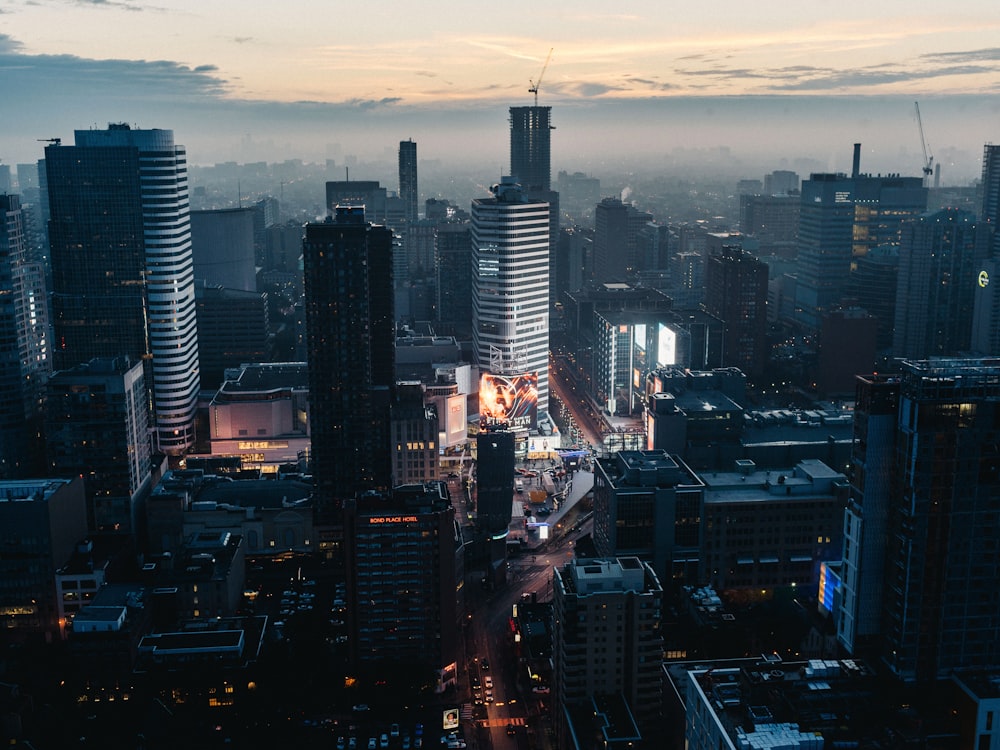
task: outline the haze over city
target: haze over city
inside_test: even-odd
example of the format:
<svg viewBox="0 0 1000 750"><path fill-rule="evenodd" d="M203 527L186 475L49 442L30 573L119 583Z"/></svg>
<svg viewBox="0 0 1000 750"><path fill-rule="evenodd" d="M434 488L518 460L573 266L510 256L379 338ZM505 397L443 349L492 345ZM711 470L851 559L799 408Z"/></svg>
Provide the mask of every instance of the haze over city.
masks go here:
<svg viewBox="0 0 1000 750"><path fill-rule="evenodd" d="M194 165L226 161L322 160L344 154L376 159L402 137L421 143L421 159L486 167L486 182L506 164L506 107L533 103L527 88L538 78L550 48L553 52L539 91L539 103L554 107L553 168L601 172L611 161L670 168L678 156L705 149L728 148L727 169L750 176L806 158L822 170L850 170L850 143L863 142L865 171L917 174L923 162L912 102L921 102L927 142L941 167L943 184L967 184L979 175L980 151L1000 120L1000 12L994 4L977 0L949 4L948 15L902 2L795 7L775 2L753 4L723 3L703 15L646 1L622 10L593 2L542 6L525 3L485 4L470 10L445 3L389 3L374 11L297 1L262 13L233 2L193 3L14 1L1 9L0 62L5 70L0 89L7 104L0 153L6 163L35 161L42 154L37 139L70 136L74 128L103 127L111 120L173 129Z"/></svg>

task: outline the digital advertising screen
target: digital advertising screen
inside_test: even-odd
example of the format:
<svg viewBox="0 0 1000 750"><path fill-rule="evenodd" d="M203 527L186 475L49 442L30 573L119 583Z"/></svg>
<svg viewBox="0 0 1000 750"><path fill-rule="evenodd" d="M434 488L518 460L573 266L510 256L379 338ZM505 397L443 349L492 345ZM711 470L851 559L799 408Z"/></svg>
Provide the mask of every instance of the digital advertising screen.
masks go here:
<svg viewBox="0 0 1000 750"><path fill-rule="evenodd" d="M479 419L495 419L508 422L512 428L537 428L538 382L537 373L527 373L507 376L484 373L481 377L479 393Z"/></svg>

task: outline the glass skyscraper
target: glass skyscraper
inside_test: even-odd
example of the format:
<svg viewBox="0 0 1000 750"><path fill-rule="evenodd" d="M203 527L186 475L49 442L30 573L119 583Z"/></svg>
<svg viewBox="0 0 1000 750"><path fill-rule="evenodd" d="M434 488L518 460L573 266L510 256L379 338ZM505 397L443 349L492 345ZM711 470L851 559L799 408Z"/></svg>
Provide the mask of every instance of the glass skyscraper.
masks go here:
<svg viewBox="0 0 1000 750"><path fill-rule="evenodd" d="M75 130L75 146L52 144L45 151L50 214L50 240L53 283L54 357L57 369L70 368L97 357L112 358L123 355L147 362L147 382L151 384L151 401L157 448L170 455L181 455L194 444L197 397L200 385L193 266L190 229L186 150L174 143L172 130L133 130L126 124L112 124L105 130Z"/></svg>

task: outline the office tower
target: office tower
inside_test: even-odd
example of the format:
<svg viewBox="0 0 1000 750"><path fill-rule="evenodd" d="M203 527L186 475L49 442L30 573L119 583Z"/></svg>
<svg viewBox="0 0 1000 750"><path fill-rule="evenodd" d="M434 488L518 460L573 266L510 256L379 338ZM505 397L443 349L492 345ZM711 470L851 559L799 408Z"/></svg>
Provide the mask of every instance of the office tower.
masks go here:
<svg viewBox="0 0 1000 750"><path fill-rule="evenodd" d="M799 191L800 180L798 174L792 171L784 170L777 170L764 176L764 194L769 196L780 195L790 195Z"/></svg>
<svg viewBox="0 0 1000 750"><path fill-rule="evenodd" d="M386 223L387 213L387 190L376 181L343 180L345 181L326 181L326 208L329 215L335 215L338 206L346 206L363 207L366 219L371 222L381 224Z"/></svg>
<svg viewBox="0 0 1000 750"><path fill-rule="evenodd" d="M46 639L59 639L62 632L58 618L55 583L56 571L68 561L77 543L88 534L84 482L80 477L70 479L41 479L0 481L0 541L5 552L0 558L0 621L6 638L43 635Z"/></svg>
<svg viewBox="0 0 1000 750"><path fill-rule="evenodd" d="M857 375L875 371L878 322L867 310L856 307L836 309L823 315L819 334L816 368L812 377L817 393L826 398L839 397L850 399L854 396Z"/></svg>
<svg viewBox="0 0 1000 750"><path fill-rule="evenodd" d="M569 747L566 713L594 697L622 695L641 730L651 731L662 718L662 632L659 626L663 603L663 592L659 579L649 564L634 557L621 557L577 560L556 568L553 574L553 710L559 747Z"/></svg>
<svg viewBox="0 0 1000 750"><path fill-rule="evenodd" d="M472 201L473 345L477 363L482 372L509 378L517 390L530 389L529 381L537 379L537 411L539 415L548 413L549 252L549 204L525 200L519 185L507 177L492 188L493 197L476 199ZM514 417L508 413L508 419L514 427L534 427L537 418L533 394L523 394L527 397L518 401L526 411Z"/></svg>
<svg viewBox="0 0 1000 750"><path fill-rule="evenodd" d="M551 190L550 119L552 107L527 106L510 108L510 153L511 175L522 187L526 193L532 193Z"/></svg>
<svg viewBox="0 0 1000 750"><path fill-rule="evenodd" d="M425 402L425 386L419 382L399 382L395 389L391 418L390 435L393 453L393 467L392 486L407 484L422 484L439 479L438 465L438 415L436 405Z"/></svg>
<svg viewBox="0 0 1000 750"><path fill-rule="evenodd" d="M987 223L992 226L991 257L1000 258L1000 145L992 145L986 144L984 150L982 176L980 184L981 197L979 218L981 223Z"/></svg>
<svg viewBox="0 0 1000 750"><path fill-rule="evenodd" d="M875 318L877 326L876 350L881 353L891 349L892 344L896 306L899 262L899 248L894 246L884 246L874 249L864 256L857 258L846 289L845 305L862 308Z"/></svg>
<svg viewBox="0 0 1000 750"><path fill-rule="evenodd" d="M798 234L800 209L801 203L797 194L740 195L740 232L753 237L760 242L759 255L774 255L785 258L795 258L798 251Z"/></svg>
<svg viewBox="0 0 1000 750"><path fill-rule="evenodd" d="M273 340L269 330L268 297L266 293L225 288L220 286L209 286L199 283L196 287L196 301L199 338L199 365L202 387L207 390L221 387L226 369L238 367L243 364L268 362L271 358Z"/></svg>
<svg viewBox="0 0 1000 750"><path fill-rule="evenodd" d="M463 549L462 534L444 482L400 486L387 493L368 492L346 502L345 519L348 642L351 659L356 662L380 662L390 669L430 668L435 672L437 693L455 685L458 660L464 657L460 650L460 618L465 609Z"/></svg>
<svg viewBox="0 0 1000 750"><path fill-rule="evenodd" d="M123 356L149 362L146 379L152 395L156 449L172 455L181 455L193 445L199 380L197 331L188 196L186 150L174 143L172 130L133 130L126 124L111 124L107 130L75 130L76 146L53 144L45 149L50 218L49 228L53 279L52 307L55 329L55 367L63 370L93 359Z"/></svg>
<svg viewBox="0 0 1000 750"><path fill-rule="evenodd" d="M51 358L48 307L44 282L44 271L41 264L28 261L23 222L24 217L18 195L0 195L0 335L5 343L0 349L0 478L12 478L37 475L41 468L41 418L45 383L52 366Z"/></svg>
<svg viewBox="0 0 1000 750"><path fill-rule="evenodd" d="M417 222L418 216L418 193L417 170L417 144L410 139L400 142L398 157L399 181L399 197L403 200L404 218L407 223Z"/></svg>
<svg viewBox="0 0 1000 750"><path fill-rule="evenodd" d="M191 211L191 240L195 279L202 281L208 286L219 286L229 289L252 292L257 290L254 232L255 210L250 207L218 210Z"/></svg>
<svg viewBox="0 0 1000 750"><path fill-rule="evenodd" d="M471 336L473 274L471 258L472 252L471 227L468 223L450 223L439 226L436 237L435 275L437 330L443 332L447 331L459 336Z"/></svg>
<svg viewBox="0 0 1000 750"><path fill-rule="evenodd" d="M514 435L503 422L483 422L476 439L477 455L477 522L488 534L505 537L512 517L513 489L512 479L515 465Z"/></svg>
<svg viewBox="0 0 1000 750"><path fill-rule="evenodd" d="M705 308L707 312L722 319L726 325L723 352L724 365L737 367L752 377L762 375L768 363L766 304L767 296L768 267L752 254L737 246L727 246L708 256L705 279Z"/></svg>
<svg viewBox="0 0 1000 750"><path fill-rule="evenodd" d="M925 215L903 227L898 269L894 331L892 352L894 356L915 359L936 356L951 356L969 351L971 344L977 277L988 254L988 245L985 231L979 230L973 214L963 211L946 209L935 213Z"/></svg>
<svg viewBox="0 0 1000 750"><path fill-rule="evenodd" d="M391 479L389 413L394 376L394 325L392 268L392 233L385 227L366 223L364 207L341 207L323 223L307 224L303 247L306 311L306 336L310 382L310 411L312 442L312 468L317 494L317 506L321 517L337 521L344 501L364 490L389 486Z"/></svg>
<svg viewBox="0 0 1000 750"><path fill-rule="evenodd" d="M97 359L53 374L48 383L45 422L46 450L50 475L64 477L81 476L85 481L89 525L94 531L127 533L137 536L143 531L142 501L151 488L152 469L146 389L142 362L122 356L114 359Z"/></svg>
<svg viewBox="0 0 1000 750"><path fill-rule="evenodd" d="M796 323L807 330L817 331L823 312L832 309L840 303L847 290L849 278L854 263L877 247L899 247L901 226L927 210L927 191L919 177L858 175L856 168L852 178L842 174L815 174L802 183L799 226L798 281L795 295Z"/></svg>
<svg viewBox="0 0 1000 750"><path fill-rule="evenodd" d="M10 165L0 164L0 194L10 193L13 187L13 183L11 169Z"/></svg>
<svg viewBox="0 0 1000 750"><path fill-rule="evenodd" d="M1000 557L996 536L996 520L1000 507L1000 411L995 407L1000 397L1000 367L991 359L903 360L899 377L874 376L859 380L852 499L844 515L844 592L837 637L853 654L863 650L865 636L874 638L879 656L890 672L903 681L931 681L965 668L994 670L1000 667L1000 622L995 583Z"/></svg>
<svg viewBox="0 0 1000 750"><path fill-rule="evenodd" d="M653 219L651 214L639 211L635 207L624 203L618 198L604 198L595 208L595 229L593 251L594 279L599 282L625 281L643 268L638 248L638 235L642 228Z"/></svg>
<svg viewBox="0 0 1000 750"><path fill-rule="evenodd" d="M278 199L269 196L261 199L254 204L251 209L253 213L253 239L256 265L271 269L266 263L267 233L271 227L277 225L280 219L280 205ZM297 248L301 248L300 241Z"/></svg>

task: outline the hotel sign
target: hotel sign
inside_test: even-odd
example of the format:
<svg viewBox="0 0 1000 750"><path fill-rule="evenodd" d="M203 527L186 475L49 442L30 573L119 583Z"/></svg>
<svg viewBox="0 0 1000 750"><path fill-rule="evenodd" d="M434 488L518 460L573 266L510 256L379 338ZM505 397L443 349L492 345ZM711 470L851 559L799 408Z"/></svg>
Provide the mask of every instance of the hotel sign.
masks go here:
<svg viewBox="0 0 1000 750"><path fill-rule="evenodd" d="M418 516L408 515L410 516L381 516L369 517L368 521L370 525L383 524L408 523L414 523L418 521Z"/></svg>
<svg viewBox="0 0 1000 750"><path fill-rule="evenodd" d="M243 451L258 451L274 449L284 449L288 448L288 441L264 441L238 441L238 450Z"/></svg>

